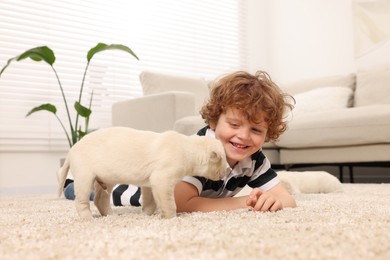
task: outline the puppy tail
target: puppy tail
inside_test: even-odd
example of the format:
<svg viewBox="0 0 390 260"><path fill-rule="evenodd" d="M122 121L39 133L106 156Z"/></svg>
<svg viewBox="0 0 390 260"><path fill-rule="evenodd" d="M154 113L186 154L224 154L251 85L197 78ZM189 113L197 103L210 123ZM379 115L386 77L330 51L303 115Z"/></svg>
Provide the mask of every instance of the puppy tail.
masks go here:
<svg viewBox="0 0 390 260"><path fill-rule="evenodd" d="M70 165L69 160L69 159L67 156L63 165L58 171L57 175L58 179L58 197L60 197L63 195L65 182L66 181L66 177L68 173Z"/></svg>

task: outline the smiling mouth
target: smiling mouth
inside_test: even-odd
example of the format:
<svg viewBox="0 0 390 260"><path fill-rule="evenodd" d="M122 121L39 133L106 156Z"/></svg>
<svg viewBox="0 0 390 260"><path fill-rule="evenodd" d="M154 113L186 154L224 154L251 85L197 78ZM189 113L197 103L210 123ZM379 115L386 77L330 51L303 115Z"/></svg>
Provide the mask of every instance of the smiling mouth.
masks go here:
<svg viewBox="0 0 390 260"><path fill-rule="evenodd" d="M241 145L237 143L229 142L235 147L241 149L245 149L249 147L250 146Z"/></svg>

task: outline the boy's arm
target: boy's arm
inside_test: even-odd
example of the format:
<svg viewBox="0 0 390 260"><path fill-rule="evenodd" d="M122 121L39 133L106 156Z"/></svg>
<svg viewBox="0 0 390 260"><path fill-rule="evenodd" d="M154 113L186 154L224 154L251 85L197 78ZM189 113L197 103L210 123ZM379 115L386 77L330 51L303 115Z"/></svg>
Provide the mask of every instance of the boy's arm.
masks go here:
<svg viewBox="0 0 390 260"><path fill-rule="evenodd" d="M238 197L214 198L207 198L199 196L197 188L193 185L187 182L181 181L176 185L174 194L177 208L177 212L191 212L200 211L205 212L226 210L230 210L242 208L248 208L246 201L248 200L248 196Z"/></svg>
<svg viewBox="0 0 390 260"><path fill-rule="evenodd" d="M180 181L175 188L175 199L177 208L177 212L191 212L200 211L205 212L227 210L232 210L242 208L252 208L257 211L275 211L287 207L295 207L296 204L294 199L281 183L278 184L266 192L262 192L257 188L253 189L251 193L247 196L238 197L212 198L200 197L196 187L188 182Z"/></svg>

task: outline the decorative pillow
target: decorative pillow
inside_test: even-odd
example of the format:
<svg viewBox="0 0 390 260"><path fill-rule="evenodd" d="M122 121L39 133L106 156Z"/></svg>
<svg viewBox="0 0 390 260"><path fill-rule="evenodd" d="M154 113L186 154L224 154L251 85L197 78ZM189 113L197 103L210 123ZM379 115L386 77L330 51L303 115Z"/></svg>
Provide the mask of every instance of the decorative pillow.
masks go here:
<svg viewBox="0 0 390 260"><path fill-rule="evenodd" d="M355 98L355 102L354 106L364 106L376 104L390 104L390 66L384 67L367 71L359 72L357 74L357 80Z"/></svg>
<svg viewBox="0 0 390 260"><path fill-rule="evenodd" d="M147 71L143 71L139 76L140 80L143 90L144 95L150 95L159 93L164 92L174 91L187 92L193 93L195 97L195 105L197 111L202 107L205 101L209 95L208 85L206 80L199 78L194 78L182 76L177 76Z"/></svg>
<svg viewBox="0 0 390 260"><path fill-rule="evenodd" d="M280 87L286 92L292 95L294 95L314 89L318 88L327 87L347 87L354 91L354 87L355 89L356 78L355 74L348 74L348 75L324 77L311 79L305 79L294 82L287 84L280 84Z"/></svg>
<svg viewBox="0 0 390 260"><path fill-rule="evenodd" d="M326 111L334 109L339 109L348 107L353 94L352 88L344 87L321 87L305 92L295 95L294 98L296 102L295 106L293 110L293 115L297 116L299 115L316 112L322 111Z"/></svg>

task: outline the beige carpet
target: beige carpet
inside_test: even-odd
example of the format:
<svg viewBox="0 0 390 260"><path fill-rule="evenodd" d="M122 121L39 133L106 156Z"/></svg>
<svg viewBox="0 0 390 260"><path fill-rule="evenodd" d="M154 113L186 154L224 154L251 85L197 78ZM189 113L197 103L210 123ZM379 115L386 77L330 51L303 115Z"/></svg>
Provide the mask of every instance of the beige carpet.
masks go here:
<svg viewBox="0 0 390 260"><path fill-rule="evenodd" d="M81 222L76 214L73 202L57 198L53 195L14 197L0 197L0 259L390 259L390 184L345 184L343 193L317 194L305 194L295 195L298 204L298 208L282 210L276 213L259 213L243 210L224 212L181 214L177 218L166 220L162 219L157 215L150 217L143 215L139 208L119 207L114 209L115 214L108 217L97 217L97 209L93 208L96 218L90 222Z"/></svg>

